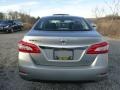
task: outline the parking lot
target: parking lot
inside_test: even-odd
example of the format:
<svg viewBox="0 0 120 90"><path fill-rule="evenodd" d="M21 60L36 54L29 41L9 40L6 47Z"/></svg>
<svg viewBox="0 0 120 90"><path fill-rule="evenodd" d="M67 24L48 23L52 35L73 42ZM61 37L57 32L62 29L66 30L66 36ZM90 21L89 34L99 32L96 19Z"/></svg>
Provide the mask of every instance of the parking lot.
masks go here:
<svg viewBox="0 0 120 90"><path fill-rule="evenodd" d="M120 42L119 40L115 40L109 39L110 45L109 62L109 74L108 79L97 82L63 82L46 82L48 83L42 82L32 82L23 80L19 77L18 72L17 64L18 60L17 59L18 55L17 48L17 43L24 35L27 31L22 31L20 32L16 32L8 34L2 33L0 33L0 90L119 90L120 88Z"/></svg>

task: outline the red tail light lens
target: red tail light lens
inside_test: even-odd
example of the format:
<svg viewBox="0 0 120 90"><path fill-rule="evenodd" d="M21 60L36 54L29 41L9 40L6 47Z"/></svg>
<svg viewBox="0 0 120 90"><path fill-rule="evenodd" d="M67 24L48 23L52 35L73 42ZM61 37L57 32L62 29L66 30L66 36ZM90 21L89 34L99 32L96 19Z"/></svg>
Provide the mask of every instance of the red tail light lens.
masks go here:
<svg viewBox="0 0 120 90"><path fill-rule="evenodd" d="M99 54L108 53L109 44L106 42L100 42L102 43L98 43L90 46L87 51L87 54Z"/></svg>
<svg viewBox="0 0 120 90"><path fill-rule="evenodd" d="M20 52L31 53L40 53L40 49L34 44L23 41L20 41L18 44L19 50Z"/></svg>

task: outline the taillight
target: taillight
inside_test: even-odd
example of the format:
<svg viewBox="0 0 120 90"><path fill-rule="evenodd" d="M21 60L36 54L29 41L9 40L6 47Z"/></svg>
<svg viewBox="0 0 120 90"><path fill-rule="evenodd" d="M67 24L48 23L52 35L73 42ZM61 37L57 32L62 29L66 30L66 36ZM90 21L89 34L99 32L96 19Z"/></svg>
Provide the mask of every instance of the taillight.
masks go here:
<svg viewBox="0 0 120 90"><path fill-rule="evenodd" d="M89 47L87 51L87 54L99 54L108 53L109 44L106 42L102 42L100 43L94 44Z"/></svg>
<svg viewBox="0 0 120 90"><path fill-rule="evenodd" d="M39 47L34 44L23 41L20 41L18 44L19 50L20 52L31 53L40 53L40 49L38 48Z"/></svg>

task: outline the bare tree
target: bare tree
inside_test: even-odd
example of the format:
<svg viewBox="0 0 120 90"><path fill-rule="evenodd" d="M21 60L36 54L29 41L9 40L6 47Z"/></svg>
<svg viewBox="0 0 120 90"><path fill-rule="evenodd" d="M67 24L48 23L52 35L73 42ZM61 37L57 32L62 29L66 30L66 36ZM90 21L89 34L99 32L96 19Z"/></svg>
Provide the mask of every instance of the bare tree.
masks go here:
<svg viewBox="0 0 120 90"><path fill-rule="evenodd" d="M114 19L115 16L119 16L120 12L120 0L113 0L109 1L111 0L107 1L109 0L104 0L105 6L106 7L102 7L102 8L98 6L97 5L93 11L94 14L96 18L103 17L105 14L107 17L107 14L113 16L112 20L113 19ZM108 12L110 13L105 13Z"/></svg>
<svg viewBox="0 0 120 90"><path fill-rule="evenodd" d="M0 19L4 19L4 13L0 12Z"/></svg>
<svg viewBox="0 0 120 90"><path fill-rule="evenodd" d="M100 8L96 6L94 10L93 11L94 14L96 19L100 18L98 17L103 17L104 12L105 14L104 10L105 12L104 8Z"/></svg>
<svg viewBox="0 0 120 90"><path fill-rule="evenodd" d="M104 7L99 6L95 7L95 10L94 8L93 12L96 18L96 24L98 25L98 29L102 34L107 35L115 35L113 36L118 35L120 34L120 33L118 29L119 23L120 21L117 20L120 18L120 0L104 0ZM104 16L106 17L103 17Z"/></svg>
<svg viewBox="0 0 120 90"><path fill-rule="evenodd" d="M120 6L120 0L112 0L112 2L107 2L109 1L105 0L105 3L109 9L111 13L111 17L109 18L111 18L110 22L110 26L109 29L112 29L112 25L114 21L115 18L119 16Z"/></svg>
<svg viewBox="0 0 120 90"><path fill-rule="evenodd" d="M119 16L120 6L120 0L113 0L110 2L107 1L107 0L103 0L105 1L105 3L110 10L112 15L115 16Z"/></svg>

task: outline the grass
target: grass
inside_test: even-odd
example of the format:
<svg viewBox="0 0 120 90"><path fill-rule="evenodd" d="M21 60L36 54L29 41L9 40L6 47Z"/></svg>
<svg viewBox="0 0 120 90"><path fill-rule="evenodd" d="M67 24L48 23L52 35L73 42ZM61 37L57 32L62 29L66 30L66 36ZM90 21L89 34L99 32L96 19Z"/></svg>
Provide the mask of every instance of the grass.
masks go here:
<svg viewBox="0 0 120 90"><path fill-rule="evenodd" d="M120 38L120 19L116 19L112 21L113 20L107 19L100 19L96 21L97 26L98 30L103 36L107 36L113 38Z"/></svg>
<svg viewBox="0 0 120 90"><path fill-rule="evenodd" d="M24 23L24 30L30 30L32 28L33 24L28 23Z"/></svg>

